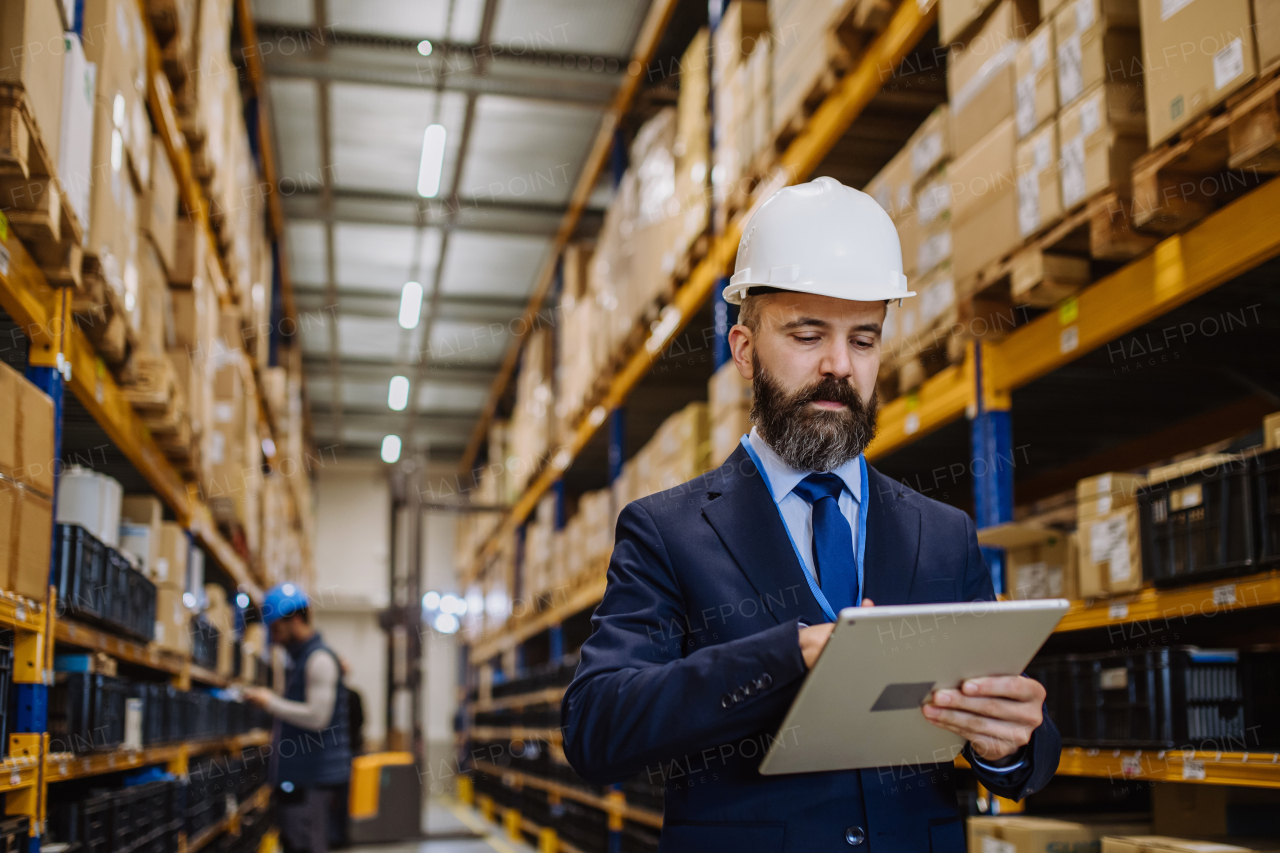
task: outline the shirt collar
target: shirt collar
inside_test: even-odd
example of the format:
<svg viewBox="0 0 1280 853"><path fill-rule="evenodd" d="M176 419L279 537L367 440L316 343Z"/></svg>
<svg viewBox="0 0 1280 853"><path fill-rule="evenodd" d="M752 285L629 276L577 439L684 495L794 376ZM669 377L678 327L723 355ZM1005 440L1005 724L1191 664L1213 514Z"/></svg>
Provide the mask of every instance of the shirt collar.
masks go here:
<svg viewBox="0 0 1280 853"><path fill-rule="evenodd" d="M804 479L813 472L793 468L777 454L759 434L757 428L753 426L748 437L751 446L764 467L773 500L779 504ZM840 477L856 504L861 500L861 466L857 456L830 472Z"/></svg>

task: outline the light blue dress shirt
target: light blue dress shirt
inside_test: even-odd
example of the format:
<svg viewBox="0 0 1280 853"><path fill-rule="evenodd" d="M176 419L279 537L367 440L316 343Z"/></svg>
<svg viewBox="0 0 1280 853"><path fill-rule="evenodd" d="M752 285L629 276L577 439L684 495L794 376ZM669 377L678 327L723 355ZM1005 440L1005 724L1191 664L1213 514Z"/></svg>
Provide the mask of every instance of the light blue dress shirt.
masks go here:
<svg viewBox="0 0 1280 853"><path fill-rule="evenodd" d="M753 425L750 434L743 437L764 470L765 477L773 499L795 546L805 571L820 587L820 581L813 566L813 506L792 490L813 471L796 470L780 457L765 441ZM858 551L859 499L861 493L861 462L856 457L830 472L838 476L846 485L838 500L840 511L850 525L854 554ZM1025 757L1008 766L995 767L977 760L975 755L975 762L989 772L1003 774L1019 769L1025 762ZM864 573L861 563L858 568L859 607L864 596Z"/></svg>

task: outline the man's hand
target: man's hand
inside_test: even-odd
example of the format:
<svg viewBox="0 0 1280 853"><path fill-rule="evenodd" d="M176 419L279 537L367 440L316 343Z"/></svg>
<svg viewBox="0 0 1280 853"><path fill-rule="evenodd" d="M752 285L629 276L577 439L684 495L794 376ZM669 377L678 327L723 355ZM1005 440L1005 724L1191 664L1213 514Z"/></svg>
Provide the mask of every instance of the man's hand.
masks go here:
<svg viewBox="0 0 1280 853"><path fill-rule="evenodd" d="M263 687L246 687L243 694L245 699L256 706L265 710L267 708L271 698L274 695L271 690Z"/></svg>
<svg viewBox="0 0 1280 853"><path fill-rule="evenodd" d="M1033 679L1021 676L1001 676L971 679L963 683L960 690L948 689L935 691L923 706L924 716L933 724L966 738L970 743L976 756L989 763L1011 756L1028 743L1033 732L1042 722L1042 707L1046 694L1044 687Z"/></svg>
<svg viewBox="0 0 1280 853"><path fill-rule="evenodd" d="M799 630L799 642L803 658L807 669L811 669L815 663L835 627L835 622L802 627ZM871 607L875 604L868 598L863 600L862 607Z"/></svg>

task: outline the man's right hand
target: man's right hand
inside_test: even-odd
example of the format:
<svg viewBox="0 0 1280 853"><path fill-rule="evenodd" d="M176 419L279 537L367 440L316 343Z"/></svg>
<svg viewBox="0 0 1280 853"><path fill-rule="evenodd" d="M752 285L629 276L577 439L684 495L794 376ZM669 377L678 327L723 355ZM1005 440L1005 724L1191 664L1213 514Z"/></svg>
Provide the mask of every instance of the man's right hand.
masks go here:
<svg viewBox="0 0 1280 853"><path fill-rule="evenodd" d="M807 669L811 669L828 641L835 626L835 622L799 628L799 643L803 658ZM862 603L863 608L875 606L871 599L867 598Z"/></svg>

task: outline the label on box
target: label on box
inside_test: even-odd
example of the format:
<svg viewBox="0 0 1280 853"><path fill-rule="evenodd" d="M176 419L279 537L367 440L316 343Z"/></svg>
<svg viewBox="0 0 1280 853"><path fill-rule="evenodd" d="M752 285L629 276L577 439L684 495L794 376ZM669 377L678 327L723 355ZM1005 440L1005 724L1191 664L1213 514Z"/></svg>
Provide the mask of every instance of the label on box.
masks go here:
<svg viewBox="0 0 1280 853"><path fill-rule="evenodd" d="M1112 494L1108 491L1107 493L1100 495L1097 499L1095 512L1100 515L1104 515L1110 512L1112 507Z"/></svg>
<svg viewBox="0 0 1280 853"><path fill-rule="evenodd" d="M1203 781L1206 777L1204 762L1188 759L1184 759L1182 767L1182 779L1189 781Z"/></svg>
<svg viewBox="0 0 1280 853"><path fill-rule="evenodd" d="M1020 233L1025 237L1033 233L1040 227L1040 207L1039 176L1037 170L1029 170L1017 175L1018 207L1018 217Z"/></svg>
<svg viewBox="0 0 1280 853"><path fill-rule="evenodd" d="M1062 161L1061 182L1064 208L1070 208L1085 198L1086 190L1084 135L1080 134L1062 145Z"/></svg>
<svg viewBox="0 0 1280 853"><path fill-rule="evenodd" d="M928 322L945 311L955 303L955 290L953 281L949 278L944 278L923 289L920 295L919 313L922 321Z"/></svg>
<svg viewBox="0 0 1280 853"><path fill-rule="evenodd" d="M1243 74L1245 69L1244 63L1242 39L1237 38L1213 56L1213 65L1215 89L1222 89Z"/></svg>
<svg viewBox="0 0 1280 853"><path fill-rule="evenodd" d="M1103 669L1099 674L1099 684L1102 690L1107 690L1123 689L1128 686L1127 669L1123 667Z"/></svg>
<svg viewBox="0 0 1280 853"><path fill-rule="evenodd" d="M1075 15L1077 32L1082 32L1090 27L1094 23L1095 19L1093 0L1076 0L1074 11Z"/></svg>
<svg viewBox="0 0 1280 853"><path fill-rule="evenodd" d="M126 701L124 723L124 735L123 746L127 749L137 750L142 748L142 733L143 703L141 698L128 698Z"/></svg>
<svg viewBox="0 0 1280 853"><path fill-rule="evenodd" d="M944 230L932 235L921 243L917 251L917 265L919 273L927 272L951 256L951 234L949 230Z"/></svg>
<svg viewBox="0 0 1280 853"><path fill-rule="evenodd" d="M912 164L914 176L918 178L927 172L942 157L942 137L938 131L925 136L916 143L912 150Z"/></svg>
<svg viewBox="0 0 1280 853"><path fill-rule="evenodd" d="M1013 843L989 836L983 836L981 844L981 853L1017 853L1017 847Z"/></svg>
<svg viewBox="0 0 1280 853"><path fill-rule="evenodd" d="M1099 130L1101 126L1100 117L1100 106L1101 94L1097 94L1081 106L1080 121L1082 135L1087 136L1091 135Z"/></svg>
<svg viewBox="0 0 1280 853"><path fill-rule="evenodd" d="M1050 30L1046 27L1035 37L1031 40L1029 49L1032 69L1038 71L1046 65L1049 59L1049 53L1050 47L1049 42Z"/></svg>
<svg viewBox="0 0 1280 853"><path fill-rule="evenodd" d="M918 194L917 202L918 206L917 219L921 225L928 225L938 218L942 213L950 208L951 202L951 196L950 185L945 181L936 181L924 187Z"/></svg>
<svg viewBox="0 0 1280 853"><path fill-rule="evenodd" d="M1035 79L1034 74L1027 74L1017 79L1015 87L1016 114L1016 124L1019 137L1023 137L1030 133L1035 128Z"/></svg>
<svg viewBox="0 0 1280 853"><path fill-rule="evenodd" d="M1032 150L1033 154L1033 164L1034 168L1038 173L1049 167L1051 158L1050 141L1048 135L1042 134L1034 141Z"/></svg>
<svg viewBox="0 0 1280 853"><path fill-rule="evenodd" d="M1116 517L1093 522L1089 527L1090 555L1092 563L1101 563L1109 560L1120 544L1124 544L1127 555L1127 518L1122 515Z"/></svg>
<svg viewBox="0 0 1280 853"><path fill-rule="evenodd" d="M1183 488L1172 491L1170 495L1170 510L1175 511L1200 506L1203 501L1203 492L1201 484L1194 484Z"/></svg>
<svg viewBox="0 0 1280 853"><path fill-rule="evenodd" d="M1064 43L1060 44L1057 49L1059 93L1060 105L1067 105L1083 92L1082 55L1079 33L1067 39Z"/></svg>
<svg viewBox="0 0 1280 853"><path fill-rule="evenodd" d="M1110 553L1109 560L1109 577L1111 585L1127 582L1131 576L1131 567L1127 536L1124 541L1117 543Z"/></svg>
<svg viewBox="0 0 1280 853"><path fill-rule="evenodd" d="M1166 21L1176 13L1190 4L1193 0L1161 0L1161 20Z"/></svg>

